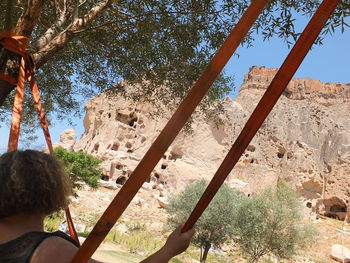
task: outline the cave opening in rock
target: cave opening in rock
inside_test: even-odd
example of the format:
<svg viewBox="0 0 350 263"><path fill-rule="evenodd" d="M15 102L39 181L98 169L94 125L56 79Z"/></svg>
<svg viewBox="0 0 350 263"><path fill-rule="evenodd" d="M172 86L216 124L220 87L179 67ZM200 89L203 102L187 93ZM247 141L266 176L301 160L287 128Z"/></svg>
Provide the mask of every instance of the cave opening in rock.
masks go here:
<svg viewBox="0 0 350 263"><path fill-rule="evenodd" d="M346 210L346 206L336 205L334 205L330 207L330 211L333 212L346 212L347 208Z"/></svg>
<svg viewBox="0 0 350 263"><path fill-rule="evenodd" d="M251 152L254 152L256 149L257 148L253 145L248 145L247 150Z"/></svg>
<svg viewBox="0 0 350 263"><path fill-rule="evenodd" d="M96 143L94 146L94 151L96 151L97 152L99 148L99 143Z"/></svg>
<svg viewBox="0 0 350 263"><path fill-rule="evenodd" d="M124 185L126 181L126 177L125 176L121 176L117 178L116 182L117 183L115 184Z"/></svg>
<svg viewBox="0 0 350 263"><path fill-rule="evenodd" d="M169 160L173 160L176 161L177 159L181 159L182 157L182 155L180 154L176 154L178 153L171 152L168 158Z"/></svg>
<svg viewBox="0 0 350 263"><path fill-rule="evenodd" d="M281 159L284 157L284 153L277 153L277 157Z"/></svg>
<svg viewBox="0 0 350 263"><path fill-rule="evenodd" d="M133 127L135 123L136 121L137 123L138 118L136 117L132 119L131 119L128 124L129 124L130 127Z"/></svg>
<svg viewBox="0 0 350 263"><path fill-rule="evenodd" d="M335 219L340 220L339 216L334 213L325 213L325 216L331 218Z"/></svg>
<svg viewBox="0 0 350 263"><path fill-rule="evenodd" d="M120 143L114 143L112 147L111 146L111 150L116 151L118 150L120 145L118 144Z"/></svg>
<svg viewBox="0 0 350 263"><path fill-rule="evenodd" d="M324 199L325 211L324 215L328 217L329 217L344 221L346 217L347 207L347 206L345 202L337 197L333 197L325 200Z"/></svg>
<svg viewBox="0 0 350 263"><path fill-rule="evenodd" d="M101 178L101 180L105 181L109 181L109 176L106 175L102 175Z"/></svg>

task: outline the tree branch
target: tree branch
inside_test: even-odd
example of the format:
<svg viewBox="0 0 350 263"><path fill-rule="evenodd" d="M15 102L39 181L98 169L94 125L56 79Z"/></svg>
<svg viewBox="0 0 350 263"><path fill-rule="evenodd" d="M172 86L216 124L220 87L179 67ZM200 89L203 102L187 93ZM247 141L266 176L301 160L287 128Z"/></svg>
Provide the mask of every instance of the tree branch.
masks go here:
<svg viewBox="0 0 350 263"><path fill-rule="evenodd" d="M69 18L70 18L72 9L68 7L70 7L71 6L72 0L65 0L63 8L61 10L57 5L56 8L59 14L59 17L56 23L55 23L49 28L46 31L41 37L34 42L33 47L34 51L38 51L39 50L49 43L57 34L60 29L62 29L62 28Z"/></svg>
<svg viewBox="0 0 350 263"><path fill-rule="evenodd" d="M133 19L138 20L139 18L143 18L148 16L152 16L168 14L189 15L191 14L193 15L197 15L199 14L194 11L170 11L172 10L164 11L151 11L136 15L128 13L124 11L120 10L113 10L116 12L124 15L129 17L129 19ZM213 15L217 15L221 13L224 10L220 9L216 11L208 12L207 14Z"/></svg>
<svg viewBox="0 0 350 263"><path fill-rule="evenodd" d="M22 35L28 37L30 37L34 27L36 24L41 13L42 9L44 5L47 1L43 0L29 0L28 8L25 11L21 16L17 22L17 24L15 28L15 33L18 35Z"/></svg>
<svg viewBox="0 0 350 263"><path fill-rule="evenodd" d="M54 4L57 14L61 15L62 11L62 10L58 2L58 0L54 0Z"/></svg>
<svg viewBox="0 0 350 263"><path fill-rule="evenodd" d="M86 28L88 27L83 28L80 30L75 31L74 34L79 34L85 32L86 32L94 30L108 26L110 26L119 22L120 21L112 21L105 23L92 27L90 27Z"/></svg>
<svg viewBox="0 0 350 263"><path fill-rule="evenodd" d="M79 39L80 41L95 51L99 52L100 53L104 53L109 55L110 56L116 57L121 59L125 61L127 63L131 65L130 60L126 57L120 54L119 53L117 57L116 54L112 53L112 51L106 51L107 47L103 46L103 48L106 50L101 49L97 46L90 43L89 42L82 39ZM133 71L136 75L136 71L134 70Z"/></svg>
<svg viewBox="0 0 350 263"><path fill-rule="evenodd" d="M5 25L5 30L11 30L12 28L12 18L13 8L14 4L12 0L7 0L7 4L6 8L7 8L6 12Z"/></svg>
<svg viewBox="0 0 350 263"><path fill-rule="evenodd" d="M88 0L84 0L80 2L78 6L79 7L83 6L87 1Z"/></svg>
<svg viewBox="0 0 350 263"><path fill-rule="evenodd" d="M77 28L75 29L75 27L82 27L86 25L91 23L93 21L104 11L112 4L113 0L105 0L98 3L93 7L85 14L83 18L79 18L72 22L72 30L79 30L81 28Z"/></svg>
<svg viewBox="0 0 350 263"><path fill-rule="evenodd" d="M92 22L98 17L112 4L113 0L105 0L100 2L99 2L92 7L82 18L75 19L72 23L68 25L66 29L60 33L50 41L37 52L33 54L34 62L36 67L39 68L48 60L58 51L62 49L68 42L74 38L78 34L73 34L81 30L86 26Z"/></svg>

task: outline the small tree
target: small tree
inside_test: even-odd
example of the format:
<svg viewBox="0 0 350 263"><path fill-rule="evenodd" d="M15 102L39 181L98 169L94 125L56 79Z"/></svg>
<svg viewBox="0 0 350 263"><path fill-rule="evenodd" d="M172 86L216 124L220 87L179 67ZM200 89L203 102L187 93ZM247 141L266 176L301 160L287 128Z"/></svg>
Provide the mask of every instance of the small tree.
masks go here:
<svg viewBox="0 0 350 263"><path fill-rule="evenodd" d="M232 224L232 219L234 215L237 201L241 195L236 191L230 188L228 185L224 184L220 189L208 207L195 225L196 233L193 239L193 243L200 248L201 252L200 259L201 263L205 263L209 251L212 246L218 248L224 244L227 240L232 238L233 233ZM170 199L168 211L169 215L168 222L172 227L176 226L186 221L205 189L207 184L204 180L202 180L187 186L183 192L176 196L172 196Z"/></svg>
<svg viewBox="0 0 350 263"><path fill-rule="evenodd" d="M276 187L269 187L258 196L252 197L246 197L242 199L240 204L234 217L233 224L237 238L237 242L240 246L244 254L248 255L250 263L258 262L261 257L269 253L279 258L288 258L295 254L297 248L305 244L308 239L312 237L312 227L302 222L301 205L294 190L287 185L284 181L279 181Z"/></svg>
<svg viewBox="0 0 350 263"><path fill-rule="evenodd" d="M70 178L72 182L73 189L79 189L82 185L82 181L88 185L93 188L97 188L98 184L98 181L101 177L102 173L102 169L100 166L101 160L98 159L89 154L82 152L70 152L62 147L56 147L54 151L57 157L64 163L65 171Z"/></svg>

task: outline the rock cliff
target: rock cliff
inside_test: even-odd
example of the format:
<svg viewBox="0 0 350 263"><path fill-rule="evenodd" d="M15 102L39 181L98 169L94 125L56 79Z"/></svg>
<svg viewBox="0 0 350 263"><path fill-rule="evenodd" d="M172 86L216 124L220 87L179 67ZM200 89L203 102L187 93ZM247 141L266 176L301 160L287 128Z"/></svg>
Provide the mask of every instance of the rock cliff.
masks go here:
<svg viewBox="0 0 350 263"><path fill-rule="evenodd" d="M350 197L350 115L350 84L325 83L307 78L308 79L293 79L283 95L258 132L227 180L230 185L239 189L247 194L253 194L282 178L291 183L304 199L305 212L312 214L316 212L341 219L345 218L346 210ZM222 122L218 127L213 121L207 122L203 116L195 115L192 134L181 132L153 171L144 187L161 197L167 196L169 192L182 189L187 183L203 178L210 180L261 97L277 70L263 67L252 67L246 75L238 96L233 100L228 98L224 99L225 113L217 116ZM73 145L74 150L88 152L102 159L105 171L105 178L116 185L122 185L126 180L165 124L171 113L165 110L163 115L153 118L150 113L155 112L151 105L145 103L135 104L120 98L108 98L106 94L101 94L85 104L86 114L84 121L85 131L80 140Z"/></svg>
<svg viewBox="0 0 350 263"><path fill-rule="evenodd" d="M292 79L284 92L285 96L293 100L298 100L311 99L323 105L328 106L342 103L350 101L350 83L345 84L339 83L322 83L318 80L314 80L310 78L295 78ZM267 88L270 83L277 72L279 68L269 68L253 66L246 75L245 73L244 82L240 89L240 93L245 92L251 93L263 91Z"/></svg>

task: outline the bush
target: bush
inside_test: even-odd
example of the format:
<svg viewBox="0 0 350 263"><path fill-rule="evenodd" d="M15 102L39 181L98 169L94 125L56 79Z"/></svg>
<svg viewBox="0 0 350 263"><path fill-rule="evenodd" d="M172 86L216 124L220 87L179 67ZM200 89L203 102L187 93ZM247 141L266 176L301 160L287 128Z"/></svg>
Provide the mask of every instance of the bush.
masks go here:
<svg viewBox="0 0 350 263"><path fill-rule="evenodd" d="M232 239L233 232L232 223L232 219L235 213L237 201L241 198L241 194L224 184L219 191L201 217L195 225L196 233L193 239L193 243L201 249L200 261L205 262L207 258L208 252L211 247L219 248L228 240ZM204 180L202 180L187 186L183 192L176 196L170 197L168 212L169 213L168 224L173 228L186 221L205 189L207 184Z"/></svg>
<svg viewBox="0 0 350 263"><path fill-rule="evenodd" d="M289 258L295 254L297 248L305 245L308 239L312 237L313 228L302 222L301 204L294 190L289 187L284 181L279 181L276 187L269 187L258 196L252 197L246 197L241 200L237 212L233 218L235 233L238 237L236 241L240 246L243 253L249 257L249 262L258 262L261 257L267 254L271 254L279 258Z"/></svg>
<svg viewBox="0 0 350 263"><path fill-rule="evenodd" d="M98 181L102 175L102 169L100 166L101 160L98 159L89 154L81 152L70 152L62 147L56 147L54 151L57 157L64 163L65 171L72 181L73 189L79 189L82 185L82 181L88 185L93 188L98 188Z"/></svg>

